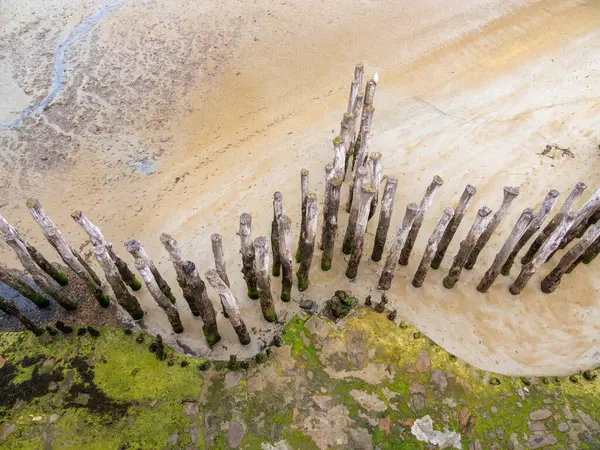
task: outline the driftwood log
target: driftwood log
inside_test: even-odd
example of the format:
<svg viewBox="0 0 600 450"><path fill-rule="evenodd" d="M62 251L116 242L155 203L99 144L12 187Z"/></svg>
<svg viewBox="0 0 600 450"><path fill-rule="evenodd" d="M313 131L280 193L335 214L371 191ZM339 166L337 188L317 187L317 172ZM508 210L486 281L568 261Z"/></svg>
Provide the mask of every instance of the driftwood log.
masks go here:
<svg viewBox="0 0 600 450"><path fill-rule="evenodd" d="M509 290L513 295L517 295L521 292L535 272L538 270L547 259L549 255L553 253L558 247L562 239L568 231L576 217L576 212L567 212L562 221L547 238L539 249L527 264L523 265L517 278L510 287Z"/></svg>
<svg viewBox="0 0 600 450"><path fill-rule="evenodd" d="M459 251L455 257L447 276L443 279L443 285L448 289L452 289L459 279L463 268L469 255L486 227L488 215L492 212L489 208L484 206L479 210L474 222L466 238L461 242Z"/></svg>
<svg viewBox="0 0 600 450"><path fill-rule="evenodd" d="M164 279L149 256L144 249L139 241L135 239L128 239L124 244L127 251L133 256L135 260L141 260L149 269L160 289L169 300L173 303L175 303L176 299L172 292L170 287Z"/></svg>
<svg viewBox="0 0 600 450"><path fill-rule="evenodd" d="M338 226L338 217L340 201L341 180L334 177L328 181L326 188L326 196L328 200L324 214L322 240L322 249L321 270L326 271L331 269L333 253Z"/></svg>
<svg viewBox="0 0 600 450"><path fill-rule="evenodd" d="M379 192L381 182L382 172L381 160L382 154L377 152L369 154L369 165L371 180L371 184L374 189L374 194L370 205L370 209L368 217L369 221L375 214L378 202Z"/></svg>
<svg viewBox="0 0 600 450"><path fill-rule="evenodd" d="M309 171L306 169L301 169L301 219L297 249L295 256L295 259L298 264L302 258L302 248L301 244L304 239L306 224L306 200L309 193Z"/></svg>
<svg viewBox="0 0 600 450"><path fill-rule="evenodd" d="M499 209L494 214L492 218L479 238L476 244L468 258L465 267L468 270L472 270L477 260L479 255L493 234L506 216L511 205L519 194L519 190L517 188L505 186L503 192L503 200Z"/></svg>
<svg viewBox="0 0 600 450"><path fill-rule="evenodd" d="M240 217L240 224L238 234L240 236L242 261L242 273L246 282L247 288L247 294L250 299L258 299L257 282L254 270L254 249L251 235L252 225L252 219L249 213L243 213Z"/></svg>
<svg viewBox="0 0 600 450"><path fill-rule="evenodd" d="M348 264L346 272L346 276L350 279L356 278L359 266L362 258L364 243L364 238L369 219L370 206L376 193L376 189L374 185L366 184L368 185L363 185L359 197L354 199L358 204L358 210L354 238L354 242L352 246L352 252Z"/></svg>
<svg viewBox="0 0 600 450"><path fill-rule="evenodd" d="M380 261L383 253L394 208L395 194L397 189L398 179L392 176L387 176L386 183L382 198L379 219L375 237L371 259L376 262Z"/></svg>
<svg viewBox="0 0 600 450"><path fill-rule="evenodd" d="M303 239L300 244L301 254L301 259L299 268L297 272L298 288L301 292L307 289L309 284L309 277L314 251L316 237L318 209L317 206L317 195L314 193L309 193L305 199L306 221L304 227L304 234Z"/></svg>
<svg viewBox="0 0 600 450"><path fill-rule="evenodd" d="M342 248L342 252L347 255L351 254L354 241L359 206L359 202L353 202L351 208ZM354 182L354 196L358 196L361 191L364 184L368 182L368 167L361 166L357 170L356 176Z"/></svg>
<svg viewBox="0 0 600 450"><path fill-rule="evenodd" d="M275 322L277 318L272 295L269 271L269 245L268 240L263 236L261 236L256 238L254 242L255 254L254 265L257 278L257 283L261 309L264 318L269 322Z"/></svg>
<svg viewBox="0 0 600 450"><path fill-rule="evenodd" d="M520 251L536 232L540 229L542 224L552 209L557 199L559 192L553 189L548 192L541 205L540 208L529 225L527 229L514 248L504 264L501 271L502 275L507 276L509 275L517 255Z"/></svg>
<svg viewBox="0 0 600 450"><path fill-rule="evenodd" d="M391 287L391 283L394 277L394 273L400 254L401 250L404 245L406 238L419 211L419 206L415 203L409 203L406 208L406 211L402 223L398 228L396 234L395 239L389 251L384 268L380 277L378 284L379 289L387 290Z"/></svg>
<svg viewBox="0 0 600 450"><path fill-rule="evenodd" d="M280 235L280 244L279 242L282 267L282 281L281 300L285 302L289 302L291 298L291 290L293 281L292 276L291 236L291 221L289 217L284 214L280 219L279 225Z"/></svg>
<svg viewBox="0 0 600 450"><path fill-rule="evenodd" d="M420 229L424 221L425 216L433 201L436 192L443 185L443 179L436 174L429 186L428 186L419 206L419 211L412 225L401 252L399 259L399 263L404 266L408 265L409 258L417 238Z"/></svg>
<svg viewBox="0 0 600 450"><path fill-rule="evenodd" d="M271 226L271 245L273 256L272 276L277 277L280 275L281 267L281 260L279 248L279 220L283 214L283 195L280 191L274 192L273 203L273 218Z"/></svg>
<svg viewBox="0 0 600 450"><path fill-rule="evenodd" d="M228 287L230 287L230 283L228 277L226 267L226 263L224 255L222 239L221 235L217 233L211 234L211 240L212 252L214 257L215 263L215 269L221 278Z"/></svg>
<svg viewBox="0 0 600 450"><path fill-rule="evenodd" d="M33 321L26 316L18 307L11 302L4 298L5 297L0 296L0 311L1 311L10 316L14 316L23 326L26 329L32 332L37 336L43 335L44 330L36 325Z"/></svg>
<svg viewBox="0 0 600 450"><path fill-rule="evenodd" d="M39 292L33 288L20 276L10 271L4 266L0 264L0 281L4 283L32 302L39 308L44 308L49 305L49 301Z"/></svg>
<svg viewBox="0 0 600 450"><path fill-rule="evenodd" d="M216 271L212 270L208 270L205 274L206 278L215 291L217 292L226 311L230 321L239 339L240 343L246 345L250 343L251 339L240 313L236 300L231 291L220 278Z"/></svg>
<svg viewBox="0 0 600 450"><path fill-rule="evenodd" d="M460 198L453 217L450 222L437 248L436 253L431 263L431 268L435 270L439 268L447 250L449 245L453 238L460 224L473 197L476 193L476 188L471 185L467 185Z"/></svg>
<svg viewBox="0 0 600 450"><path fill-rule="evenodd" d="M514 249L528 228L531 222L535 218L531 208L526 208L522 213L510 234L503 245L501 249L496 256L491 266L486 272L477 287L477 290L482 293L485 293L494 282L500 273L508 258L513 253Z"/></svg>
<svg viewBox="0 0 600 450"><path fill-rule="evenodd" d="M434 230L429 239L419 266L412 280L412 285L417 288L422 286L431 263L435 255L437 248L442 237L454 214L453 208L448 207L444 210L442 215L438 221Z"/></svg>

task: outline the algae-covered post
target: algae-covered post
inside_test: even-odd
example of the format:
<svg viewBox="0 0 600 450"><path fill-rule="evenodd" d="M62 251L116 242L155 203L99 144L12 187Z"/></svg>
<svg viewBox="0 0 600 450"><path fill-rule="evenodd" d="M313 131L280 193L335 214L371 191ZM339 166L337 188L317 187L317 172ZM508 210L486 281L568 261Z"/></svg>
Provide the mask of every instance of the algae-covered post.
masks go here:
<svg viewBox="0 0 600 450"><path fill-rule="evenodd" d="M96 245L93 250L94 255L97 261L104 272L107 280L113 291L117 301L134 320L138 320L142 318L144 313L138 301L128 290L115 264L104 245Z"/></svg>
<svg viewBox="0 0 600 450"><path fill-rule="evenodd" d="M485 293L494 282L500 273L510 254L512 254L514 248L528 228L534 217L533 212L531 208L526 208L522 213L510 234L503 245L501 249L496 256L491 266L486 272L477 287L478 292Z"/></svg>
<svg viewBox="0 0 600 450"><path fill-rule="evenodd" d="M436 174L429 186L428 186L419 206L419 212L414 221L405 242L400 255L399 263L405 267L408 263L410 255L423 222L426 214L433 201L436 192L443 185L443 179Z"/></svg>
<svg viewBox="0 0 600 450"><path fill-rule="evenodd" d="M562 277L578 260L600 235L600 222L588 228L587 230L578 242L566 253L562 257L557 265L543 280L541 284L541 290L545 293L552 293L560 283Z"/></svg>
<svg viewBox="0 0 600 450"><path fill-rule="evenodd" d="M164 279L149 256L145 251L140 242L135 239L128 239L124 244L127 251L133 256L135 260L142 260L149 269L160 289L169 300L173 303L175 303L176 299L172 292L170 287Z"/></svg>
<svg viewBox="0 0 600 450"><path fill-rule="evenodd" d="M325 181L326 186L330 179L335 177L333 170L333 165L334 164L330 163L325 166L325 174L326 172ZM324 213L329 210L329 193L326 188L325 192L323 209ZM321 236L320 250L324 250L324 237L325 229L323 226ZM323 223L325 224L325 219Z"/></svg>
<svg viewBox="0 0 600 450"><path fill-rule="evenodd" d="M141 258L136 258L135 266L143 280L148 290L155 301L165 312L173 330L176 333L182 333L184 330L179 314L175 306L171 302L160 288L155 279L147 262Z"/></svg>
<svg viewBox="0 0 600 450"><path fill-rule="evenodd" d="M289 217L284 214L280 219L279 225L280 237L280 244L279 242L282 267L282 281L281 300L285 302L289 302L291 298L292 278L292 266L291 243L291 221Z"/></svg>
<svg viewBox="0 0 600 450"><path fill-rule="evenodd" d="M398 181L396 177L388 176L386 182L382 199L378 224L374 240L374 244L371 259L376 262L380 261L383 253L394 207L395 193L396 193Z"/></svg>
<svg viewBox="0 0 600 450"><path fill-rule="evenodd" d="M453 208L448 207L444 211L429 239L419 266L413 278L412 283L413 287L421 287L423 283L440 241L444 233L454 214Z"/></svg>
<svg viewBox="0 0 600 450"><path fill-rule="evenodd" d="M508 276L513 265L516 257L520 251L534 234L539 230L542 224L556 202L559 192L553 189L548 192L541 205L540 208L529 225L527 229L513 249L503 266L501 272L503 276Z"/></svg>
<svg viewBox="0 0 600 450"><path fill-rule="evenodd" d="M460 198L455 211L454 215L444 233L436 251L436 254L431 264L432 269L438 269L444 257L448 247L456 232L460 224L473 197L476 193L475 187L471 185L467 185Z"/></svg>
<svg viewBox="0 0 600 450"><path fill-rule="evenodd" d="M269 272L269 244L264 235L256 238L254 242L255 254L254 265L257 278L257 283L261 309L264 318L269 322L273 322L277 320L277 317L272 296Z"/></svg>
<svg viewBox="0 0 600 450"><path fill-rule="evenodd" d="M199 311L199 314L203 322L203 332L209 346L212 346L222 339L218 331L216 313L215 309L207 293L205 284L198 272L194 263L190 261L185 261L182 265L181 269L187 287L189 291L194 298Z"/></svg>
<svg viewBox="0 0 600 450"><path fill-rule="evenodd" d="M307 289L309 284L309 275L313 257L316 237L318 209L317 206L317 195L314 193L309 193L305 200L306 219L303 240L300 242L301 256L300 266L297 272L298 286L299 291L303 291Z"/></svg>
<svg viewBox="0 0 600 450"><path fill-rule="evenodd" d="M347 255L351 254L354 241L359 205L360 201L353 201L351 208L343 243L342 252ZM368 182L368 168L366 167L362 166L358 168L354 181L353 189L354 195L358 198L364 184Z"/></svg>
<svg viewBox="0 0 600 450"><path fill-rule="evenodd" d="M412 202L407 205L405 214L401 225L398 227L394 241L389 251L384 268L378 282L378 289L388 290L394 277L394 273L400 254L401 250L405 242L407 236L415 219L419 212L419 208L417 204Z"/></svg>
<svg viewBox="0 0 600 450"><path fill-rule="evenodd" d="M368 223L371 202L376 194L376 188L372 185L363 185L359 197L354 199L358 204L358 208L354 241L352 247L352 251L346 271L346 276L350 279L356 278L359 265L362 257L364 244L364 237Z"/></svg>
<svg viewBox="0 0 600 450"><path fill-rule="evenodd" d="M553 253L560 244L560 242L569 229L576 217L576 212L567 212L560 223L548 237L528 263L523 266L517 278L510 287L509 290L513 296L519 294L533 275L542 265L547 259L549 255Z"/></svg>
<svg viewBox="0 0 600 450"><path fill-rule="evenodd" d="M21 312L17 306L10 302L6 299L0 295L0 311L1 311L10 316L14 316L23 326L26 329L32 332L37 336L43 335L44 330L38 326L22 312Z"/></svg>
<svg viewBox="0 0 600 450"><path fill-rule="evenodd" d="M228 277L226 269L226 263L224 255L222 239L221 235L217 233L211 234L211 242L212 250L215 262L215 269L221 278L228 287L230 287L230 283Z"/></svg>
<svg viewBox="0 0 600 450"><path fill-rule="evenodd" d="M295 256L295 259L298 264L301 260L302 256L302 249L301 244L304 238L306 231L305 229L306 225L306 199L309 193L309 171L306 169L301 169L301 219L297 249Z"/></svg>
<svg viewBox="0 0 600 450"><path fill-rule="evenodd" d="M341 182L340 178L333 178L328 181L326 188L326 195L329 199L324 212L323 231L322 236L322 248L323 250L321 264L321 268L324 272L330 270L333 256L333 252L338 226L338 217L340 200Z"/></svg>
<svg viewBox="0 0 600 450"><path fill-rule="evenodd" d="M548 239L562 222L564 218L570 210L575 201L582 195L587 186L584 182L578 182L565 200L560 209L537 237L521 260L521 264L524 265L529 263Z"/></svg>
<svg viewBox="0 0 600 450"><path fill-rule="evenodd" d="M49 305L49 301L40 293L31 287L22 277L15 274L8 270L4 265L0 264L0 281L4 283L32 302L39 308L44 308Z"/></svg>
<svg viewBox="0 0 600 450"><path fill-rule="evenodd" d="M373 198L370 205L370 209L368 217L369 221L375 214L378 202L379 192L381 181L382 171L381 160L382 154L377 152L369 154L369 167L371 174L371 184L374 189L374 193Z"/></svg>
<svg viewBox="0 0 600 450"><path fill-rule="evenodd" d="M209 283L218 294L225 309L232 325L239 339L240 343L246 345L250 343L251 339L244 322L242 319L236 300L231 291L219 277L216 271L212 270L208 270L205 275Z"/></svg>
<svg viewBox="0 0 600 450"><path fill-rule="evenodd" d="M469 255L483 232L487 223L487 219L492 210L485 206L480 208L472 226L466 238L461 242L459 250L453 261L452 265L447 275L443 281L443 285L448 289L452 289L459 279L463 268Z"/></svg>
<svg viewBox="0 0 600 450"><path fill-rule="evenodd" d="M241 242L242 268L242 273L247 285L247 294L250 299L258 299L256 275L254 271L254 249L251 235L252 223L252 219L249 213L243 213L240 217L240 222L238 234Z"/></svg>
<svg viewBox="0 0 600 450"><path fill-rule="evenodd" d="M283 213L283 195L280 191L274 192L273 203L273 218L271 226L271 243L273 258L272 275L276 277L280 275L281 265L281 260L279 246L279 220Z"/></svg>

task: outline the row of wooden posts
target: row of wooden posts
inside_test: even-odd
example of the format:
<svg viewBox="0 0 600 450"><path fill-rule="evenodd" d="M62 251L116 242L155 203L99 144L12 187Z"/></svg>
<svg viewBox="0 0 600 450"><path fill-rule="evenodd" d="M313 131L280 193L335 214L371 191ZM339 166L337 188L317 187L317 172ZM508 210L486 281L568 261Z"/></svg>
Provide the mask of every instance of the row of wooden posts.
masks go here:
<svg viewBox="0 0 600 450"><path fill-rule="evenodd" d="M379 216L371 257L376 263L382 259L388 237L398 179L390 175L382 177L382 153L369 152L370 134L375 108L373 103L377 83L376 78L367 81L363 92L364 67L360 63L355 68L347 109L343 116L340 135L333 140L334 159L325 168L326 178L321 235L321 270L331 270L338 227L342 183L348 182L348 200L345 209L349 215L341 252L350 256L345 274L350 279L356 278L363 255L366 228L379 206ZM527 208L523 211L501 249L477 286L479 292L486 292L500 274L508 275L518 254L540 229L539 233L521 260L522 266L519 274L510 287L511 294L519 294L535 272L558 250L579 239L542 281L542 292L551 293L560 283L561 277L575 268L581 262L590 263L600 251L600 188L577 211L571 211L573 205L588 186L579 181L547 225L541 228L557 201L558 191L548 191L538 211ZM242 269L249 299L259 299L263 316L270 323L277 319L271 286L271 277L281 277L281 301L290 302L293 279L291 220L284 213L282 192L275 192L273 198L273 216L270 240L263 236L252 239L252 218L248 213L241 214L238 234L240 238ZM97 227L79 210L71 216L88 234L93 245L93 252L119 304L135 320L141 319L144 313L138 301L130 292L141 289L140 282ZM428 186L420 203L408 203L402 222L388 244L388 252L378 284L380 290L390 289L398 265L407 265L419 232L436 194L443 184L442 178L436 175ZM505 186L500 207L493 215L487 206L480 208L443 281L445 287L451 290L458 281L463 269L472 270L482 250L506 216L520 190ZM163 233L160 238L172 261L184 297L193 315L201 317L207 343L212 346L220 340L215 309L194 263L183 260L179 246L172 236ZM0 216L0 231L40 289L52 297L65 309L75 309L78 303L62 287L68 282L67 278ZM423 284L429 268L438 269L476 192L475 186L467 185L454 210L449 207L444 210L429 239L411 284L418 288ZM309 190L309 171L304 169L300 172L301 220L295 261L300 264L296 274L299 291L307 290L316 242L318 210L317 195ZM57 251L66 265L85 282L102 306L108 306L110 300L103 292L100 279L77 251L73 249L45 212L38 201L31 200L27 206L49 242ZM139 241L131 239L125 242L125 249L135 258L135 267L153 298L166 314L175 334L184 332L172 291ZM248 344L251 339L230 286L224 257L222 237L213 233L211 240L216 269L205 271L205 277L220 298L224 314L228 317L242 344ZM40 307L47 306L47 300L18 277L1 266L0 279ZM12 315L22 314L5 300L0 298L0 309ZM271 272L269 262L271 251L273 260Z"/></svg>

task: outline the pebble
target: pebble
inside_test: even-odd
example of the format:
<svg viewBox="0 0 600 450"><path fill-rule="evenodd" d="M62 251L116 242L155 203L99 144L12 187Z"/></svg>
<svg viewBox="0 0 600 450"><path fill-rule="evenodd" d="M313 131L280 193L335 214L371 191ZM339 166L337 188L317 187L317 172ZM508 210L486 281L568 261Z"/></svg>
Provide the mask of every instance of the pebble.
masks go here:
<svg viewBox="0 0 600 450"><path fill-rule="evenodd" d="M498 411L497 407L493 406L490 409L491 413L495 415L496 413L497 415Z"/></svg>
<svg viewBox="0 0 600 450"><path fill-rule="evenodd" d="M549 418L552 414L552 412L546 409L540 409L530 413L530 419L535 421L540 420L545 420Z"/></svg>
<svg viewBox="0 0 600 450"><path fill-rule="evenodd" d="M566 422L562 422L557 425L557 427L558 431L563 432L565 432L569 430L569 426Z"/></svg>

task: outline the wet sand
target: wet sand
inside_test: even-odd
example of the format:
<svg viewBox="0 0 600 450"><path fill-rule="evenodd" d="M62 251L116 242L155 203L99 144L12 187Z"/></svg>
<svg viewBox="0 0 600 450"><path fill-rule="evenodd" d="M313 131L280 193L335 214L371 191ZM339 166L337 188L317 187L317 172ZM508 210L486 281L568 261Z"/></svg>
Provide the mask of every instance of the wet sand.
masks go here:
<svg viewBox="0 0 600 450"><path fill-rule="evenodd" d="M406 202L419 201L434 173L445 180L426 218L408 267L399 267L389 296L400 315L448 350L480 368L509 374L558 375L600 364L596 347L600 318L596 265L576 269L551 296L539 292L539 281L557 260L550 261L518 297L506 290L518 272L499 279L485 296L474 289L524 207L537 207L549 188L561 191L560 202L579 179L590 185L581 202L597 187L599 130L600 6L594 2L487 2L466 3L422 2L417 6L403 2L357 3L240 5L230 1L226 12L181 3L181 10L162 11L160 3L131 2L106 17L68 55L67 86L37 125L28 123L20 130L1 131L5 204L0 212L33 241L52 254L22 203L27 196L36 196L76 247L86 240L68 213L82 208L117 246L130 236L140 239L174 288L176 276L157 237L166 230L184 246L184 256L196 262L202 273L213 266L209 234L219 231L223 236L230 277L248 322L266 342L273 327L261 319L258 303L245 299L236 224L242 211L253 214L255 235L270 233L272 192L282 190L285 210L297 228L299 221L299 170L309 168L311 189L323 196L324 165L332 159L331 139L337 134L355 61L364 61L367 73L380 72L371 150L383 152L383 172L400 178L393 227L400 223ZM466 271L453 291L443 289L442 279L479 206L498 209L504 185L519 186L521 194L471 272ZM428 237L444 207L454 206L467 182L479 190L440 270L430 272L421 290L410 285ZM337 289L351 289L357 296L377 295L376 284L382 265L368 260L377 221L371 221L358 282L349 282L344 276L346 258L336 251L332 272L325 274L318 269L320 252L316 252L309 290L303 296L322 303ZM186 332L176 338L200 354L207 354L198 319L192 317L176 287ZM213 349L211 356L246 355L256 352L261 339L242 349L226 319L219 318L224 341ZM143 323L151 330L168 336L168 322L145 292L139 296L148 314ZM546 144L569 147L576 158L540 156ZM289 319L298 306L276 303L280 319ZM15 265L12 255L3 247L1 261ZM340 235L345 230L346 213L341 214ZM275 296L280 292L277 280L271 280ZM48 152L49 159L40 160L40 152Z"/></svg>

